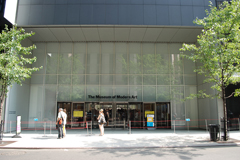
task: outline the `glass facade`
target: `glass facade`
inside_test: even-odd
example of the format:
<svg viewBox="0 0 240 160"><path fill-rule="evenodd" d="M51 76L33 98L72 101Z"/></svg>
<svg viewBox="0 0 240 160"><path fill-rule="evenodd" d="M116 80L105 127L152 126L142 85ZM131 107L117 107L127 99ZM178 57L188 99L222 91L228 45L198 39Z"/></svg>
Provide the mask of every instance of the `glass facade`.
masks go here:
<svg viewBox="0 0 240 160"><path fill-rule="evenodd" d="M99 43L89 42L87 43L36 43L37 49L33 51L33 56L37 56L37 62L33 64L33 67L43 66L43 68L32 75L31 81L29 115L37 115L43 119L54 120L56 115L58 102L70 102L74 103L79 102L83 103L88 102L129 102L127 103L138 102L146 103L167 102L171 107L171 115L176 115L180 119L186 118L186 103L179 101L185 97L186 88L190 93L195 93L197 86L196 74L193 71L195 67L194 63L190 61L181 59L179 52L180 43L108 43L103 42ZM196 88L190 90L188 88ZM30 112L37 112L33 114Z"/></svg>

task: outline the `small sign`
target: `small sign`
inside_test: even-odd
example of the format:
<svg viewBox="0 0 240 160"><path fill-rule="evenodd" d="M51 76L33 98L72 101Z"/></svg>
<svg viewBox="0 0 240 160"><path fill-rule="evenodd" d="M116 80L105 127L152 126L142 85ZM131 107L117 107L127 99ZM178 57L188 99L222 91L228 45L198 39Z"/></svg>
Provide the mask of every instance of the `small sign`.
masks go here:
<svg viewBox="0 0 240 160"><path fill-rule="evenodd" d="M153 123L154 119L154 115L150 114L148 114L147 117L147 127L154 127L154 121Z"/></svg>
<svg viewBox="0 0 240 160"><path fill-rule="evenodd" d="M38 121L38 118L34 118L34 121Z"/></svg>
<svg viewBox="0 0 240 160"><path fill-rule="evenodd" d="M186 121L190 121L190 118L186 118Z"/></svg>
<svg viewBox="0 0 240 160"><path fill-rule="evenodd" d="M154 115L154 111L145 111L145 117L147 117L147 114L151 114Z"/></svg>
<svg viewBox="0 0 240 160"><path fill-rule="evenodd" d="M73 111L73 117L83 117L83 111L80 111L77 110Z"/></svg>

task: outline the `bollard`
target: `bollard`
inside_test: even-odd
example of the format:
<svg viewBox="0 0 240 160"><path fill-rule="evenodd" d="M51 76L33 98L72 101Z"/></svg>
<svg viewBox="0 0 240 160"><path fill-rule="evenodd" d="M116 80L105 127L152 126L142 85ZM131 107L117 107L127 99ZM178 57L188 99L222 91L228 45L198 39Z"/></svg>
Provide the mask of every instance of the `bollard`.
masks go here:
<svg viewBox="0 0 240 160"><path fill-rule="evenodd" d="M131 121L129 121L129 134L131 134Z"/></svg>
<svg viewBox="0 0 240 160"><path fill-rule="evenodd" d="M124 131L125 129L125 118L124 120Z"/></svg>
<svg viewBox="0 0 240 160"><path fill-rule="evenodd" d="M205 119L206 128L206 132L208 132L207 121L207 119Z"/></svg>

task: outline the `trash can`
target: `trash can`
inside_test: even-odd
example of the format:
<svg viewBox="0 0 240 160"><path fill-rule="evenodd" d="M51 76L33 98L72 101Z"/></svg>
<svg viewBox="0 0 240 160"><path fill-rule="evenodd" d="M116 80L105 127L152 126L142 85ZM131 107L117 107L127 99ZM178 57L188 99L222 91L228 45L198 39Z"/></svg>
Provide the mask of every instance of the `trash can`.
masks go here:
<svg viewBox="0 0 240 160"><path fill-rule="evenodd" d="M218 138L219 132L219 127L220 129L219 125L215 124L209 124L208 127L209 127L210 139L211 141L215 141L219 140L219 136Z"/></svg>

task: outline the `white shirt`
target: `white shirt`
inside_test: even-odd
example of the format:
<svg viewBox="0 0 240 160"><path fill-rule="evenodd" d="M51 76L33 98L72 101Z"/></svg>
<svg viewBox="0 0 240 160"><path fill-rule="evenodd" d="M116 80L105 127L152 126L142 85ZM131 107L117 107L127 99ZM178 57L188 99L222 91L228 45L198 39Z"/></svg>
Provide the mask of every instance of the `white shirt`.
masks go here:
<svg viewBox="0 0 240 160"><path fill-rule="evenodd" d="M64 112L62 112L62 114L64 121L64 125L68 124L67 123L67 114Z"/></svg>

